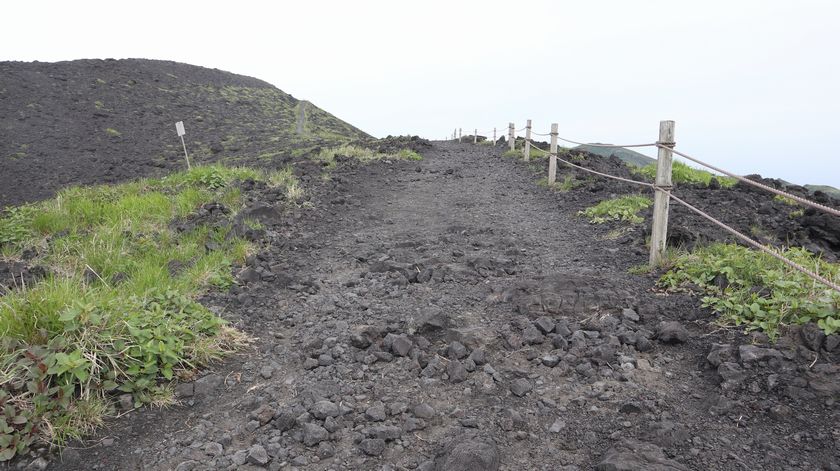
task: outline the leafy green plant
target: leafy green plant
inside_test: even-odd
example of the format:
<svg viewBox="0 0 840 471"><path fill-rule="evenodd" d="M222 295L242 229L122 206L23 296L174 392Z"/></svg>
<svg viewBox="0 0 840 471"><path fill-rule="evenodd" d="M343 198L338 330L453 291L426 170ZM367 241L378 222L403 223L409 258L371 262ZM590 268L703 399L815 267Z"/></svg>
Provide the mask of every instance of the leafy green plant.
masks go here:
<svg viewBox="0 0 840 471"><path fill-rule="evenodd" d="M228 235L224 221L176 230L172 222L186 219L205 203L220 202L235 210L243 205L242 192L231 182L250 178L265 179L265 173L249 169L212 166L176 173L162 179L148 179L119 185L65 189L53 200L6 210L0 217L0 238L4 257L19 259L26 250L36 255L27 262L47 267L49 277L5 294L0 302L0 397L0 460L7 460L40 441L59 445L70 438L79 438L98 425L111 408L110 395L120 392L133 394L136 405L172 401L159 383L221 356L242 342L242 335L225 326L225 322L192 299L211 286L230 287L234 281L230 268L234 261L243 262L251 249L246 241ZM210 242L216 249L206 250Z"/></svg>
<svg viewBox="0 0 840 471"><path fill-rule="evenodd" d="M15 246L30 237L32 233L30 226L35 210L31 207L26 206L22 207L11 207L6 209L4 213L0 213L0 229L0 251L5 247Z"/></svg>
<svg viewBox="0 0 840 471"><path fill-rule="evenodd" d="M678 183L699 184L707 186L710 184L713 178L717 180L721 187L728 188L733 186L737 183L736 179L728 177L716 176L709 172L692 167L680 161L672 161L672 183ZM634 172L643 176L650 180L654 180L656 176L656 163L639 168L634 169Z"/></svg>
<svg viewBox="0 0 840 471"><path fill-rule="evenodd" d="M683 255L677 259L672 269L660 278L659 285L670 290L695 288L704 294L703 305L711 308L720 314L720 321L726 324L745 325L749 330L760 329L773 338L777 336L780 326L787 324L800 324L813 321L828 335L840 331L840 294L793 269L767 254L734 244L715 244ZM803 248L789 248L783 252L786 257L833 280L840 280L840 266L823 261Z"/></svg>
<svg viewBox="0 0 840 471"><path fill-rule="evenodd" d="M601 224L610 221L620 221L632 223L640 223L644 220L637 214L642 210L650 207L653 203L651 199L645 196L639 195L628 195L620 197L602 201L596 205L585 209L579 212L579 214L587 217L594 224Z"/></svg>

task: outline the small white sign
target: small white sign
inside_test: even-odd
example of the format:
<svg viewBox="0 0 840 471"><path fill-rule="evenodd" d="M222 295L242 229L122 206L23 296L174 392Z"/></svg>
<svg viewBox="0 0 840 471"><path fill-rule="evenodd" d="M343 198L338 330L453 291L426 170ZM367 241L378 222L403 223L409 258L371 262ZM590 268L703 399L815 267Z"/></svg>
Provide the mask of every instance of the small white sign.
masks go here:
<svg viewBox="0 0 840 471"><path fill-rule="evenodd" d="M176 122L176 129L178 136L184 136L185 134L185 130L184 126L183 121L178 121L180 122Z"/></svg>

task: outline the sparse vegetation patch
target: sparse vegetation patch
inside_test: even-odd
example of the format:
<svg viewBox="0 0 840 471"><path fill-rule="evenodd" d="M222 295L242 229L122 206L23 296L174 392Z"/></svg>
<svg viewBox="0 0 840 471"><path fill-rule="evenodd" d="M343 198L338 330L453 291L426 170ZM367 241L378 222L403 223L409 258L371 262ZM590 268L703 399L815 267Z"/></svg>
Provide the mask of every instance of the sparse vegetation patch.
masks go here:
<svg viewBox="0 0 840 471"><path fill-rule="evenodd" d="M620 197L602 201L596 205L579 212L579 214L587 217L594 224L601 224L610 221L619 221L633 223L640 223L644 220L637 214L641 211L651 206L653 202L650 198L642 195L628 195Z"/></svg>
<svg viewBox="0 0 840 471"><path fill-rule="evenodd" d="M14 285L0 300L0 411L0 461L11 459L38 441L59 445L90 432L111 410L112 395L130 393L136 405L169 403L173 400L167 382L238 347L244 337L193 299L196 295L212 287L228 287L234 282L230 265L243 260L252 249L245 240L228 236L226 221L197 222L184 228L174 222L190 219L198 209L209 203L221 203L231 219L244 202L236 181L251 179L284 186L292 199L299 198L301 190L290 169L268 174L254 169L207 166L157 179L148 179L120 185L65 189L53 200L5 210L0 216L0 251L7 260L22 260L26 251L28 264L44 267L48 275L36 283Z"/></svg>
<svg viewBox="0 0 840 471"><path fill-rule="evenodd" d="M699 184L709 186L713 178L716 179L720 186L726 188L734 186L737 182L734 178L718 176L706 171L692 167L682 162L674 160L672 167L672 183L678 183ZM654 163L634 170L634 172L644 176L651 181L655 179L656 175L656 164Z"/></svg>
<svg viewBox="0 0 840 471"><path fill-rule="evenodd" d="M840 294L789 267L767 254L738 245L721 243L698 249L691 253L686 253L676 258L673 268L660 278L659 285L671 290L684 289L699 289L704 296L702 301L704 306L711 308L720 314L720 322L730 325L744 325L750 330L762 330L772 338L776 336L783 325L816 322L827 335L840 331ZM832 280L840 280L840 266L823 261L804 249L791 247L783 252L786 257Z"/></svg>
<svg viewBox="0 0 840 471"><path fill-rule="evenodd" d="M347 144L322 150L315 158L320 161L327 163L327 166L331 168L335 166L335 158L339 156L356 159L363 162L367 162L379 160L422 160L422 156L413 150L407 149L402 149L395 153L389 153L379 152L372 149L355 145Z"/></svg>

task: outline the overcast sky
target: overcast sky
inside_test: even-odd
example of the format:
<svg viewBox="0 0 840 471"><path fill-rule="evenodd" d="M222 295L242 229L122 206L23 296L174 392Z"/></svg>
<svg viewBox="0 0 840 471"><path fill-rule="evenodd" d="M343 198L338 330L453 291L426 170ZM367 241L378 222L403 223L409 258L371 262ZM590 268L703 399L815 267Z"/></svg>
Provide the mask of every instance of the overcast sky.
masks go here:
<svg viewBox="0 0 840 471"><path fill-rule="evenodd" d="M659 120L675 119L678 148L738 173L759 173L800 183L823 183L840 187L840 167L836 141L840 138L840 4L834 1L579 1L460 2L448 1L343 1L295 2L239 1L48 2L31 0L4 3L0 43L0 60L52 61L85 58L148 58L172 60L221 69L264 79L298 98L306 99L375 136L411 133L438 140L457 127L488 129L514 121L518 129L530 117L537 132L548 132L551 122L558 122L561 136L592 142L649 142L656 139Z"/></svg>

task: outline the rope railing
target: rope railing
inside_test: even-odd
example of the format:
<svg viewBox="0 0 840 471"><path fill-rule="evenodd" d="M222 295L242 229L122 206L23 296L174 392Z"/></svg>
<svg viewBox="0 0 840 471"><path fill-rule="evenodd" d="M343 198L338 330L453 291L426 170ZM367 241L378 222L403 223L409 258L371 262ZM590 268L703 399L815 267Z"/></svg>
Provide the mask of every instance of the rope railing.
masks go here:
<svg viewBox="0 0 840 471"><path fill-rule="evenodd" d="M668 201L672 200L724 230L750 246L775 258L787 266L840 293L840 284L788 258L784 254L772 247L764 245L673 194L671 182L671 161L674 154L744 183L764 190L836 216L840 216L839 210L775 188L730 172L674 149L673 134L674 121L661 121L659 139L652 143L620 145L616 144L586 143L557 136L557 124L552 124L552 132L545 134L534 132L528 119L528 126L514 131L512 122L507 129L507 136L527 129L523 157L527 160L531 150L549 155L549 173L548 180L550 184L556 181L556 160L573 168L606 178L652 189L657 194L654 204L653 227L651 233L651 265L658 263L664 253L667 228ZM557 139L579 145L606 148L656 147L659 151L657 162L657 175L655 183L640 181L590 169L557 156ZM533 144L532 136L551 136L551 146L550 151L543 150ZM511 140L511 150L515 149Z"/></svg>
<svg viewBox="0 0 840 471"><path fill-rule="evenodd" d="M627 148L650 147L656 147L657 143L630 144L612 144L592 143L588 143L580 142L558 136L558 139L567 142L579 145L594 147L613 148L611 147Z"/></svg>

